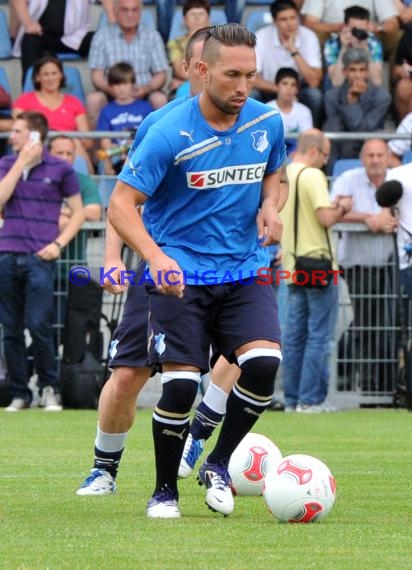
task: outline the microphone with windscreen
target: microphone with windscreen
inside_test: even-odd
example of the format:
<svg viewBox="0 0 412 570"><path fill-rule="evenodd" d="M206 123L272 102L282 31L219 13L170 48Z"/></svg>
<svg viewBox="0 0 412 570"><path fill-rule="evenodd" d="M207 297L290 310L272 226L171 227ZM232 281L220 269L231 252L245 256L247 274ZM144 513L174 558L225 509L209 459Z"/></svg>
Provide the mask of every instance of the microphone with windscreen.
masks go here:
<svg viewBox="0 0 412 570"><path fill-rule="evenodd" d="M392 215L396 214L395 206L401 198L403 193L403 186L399 181L395 180L389 180L380 185L375 194L376 200L379 206L383 207L390 208Z"/></svg>

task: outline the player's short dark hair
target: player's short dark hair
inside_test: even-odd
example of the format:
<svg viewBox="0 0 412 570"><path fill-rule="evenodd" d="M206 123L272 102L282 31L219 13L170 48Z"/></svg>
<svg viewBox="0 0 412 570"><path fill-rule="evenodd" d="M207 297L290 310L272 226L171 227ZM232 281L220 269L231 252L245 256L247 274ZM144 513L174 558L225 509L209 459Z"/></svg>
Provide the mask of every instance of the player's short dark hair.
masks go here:
<svg viewBox="0 0 412 570"><path fill-rule="evenodd" d="M183 16L185 16L189 10L196 8L200 8L204 9L207 13L209 16L210 14L211 8L210 4L208 0L185 0L187 1L183 4L182 11Z"/></svg>
<svg viewBox="0 0 412 570"><path fill-rule="evenodd" d="M26 122L29 131L39 131L41 140L44 143L47 137L49 128L48 121L46 116L39 112L35 111L23 111L16 116L16 120L22 120Z"/></svg>
<svg viewBox="0 0 412 570"><path fill-rule="evenodd" d="M299 75L295 69L294 68L286 67L281 67L277 72L275 78L275 83L276 85L285 78L290 78L294 79L297 83L298 87L299 85L300 80L299 79Z"/></svg>
<svg viewBox="0 0 412 570"><path fill-rule="evenodd" d="M200 28L193 33L189 38L186 45L184 55L184 60L188 63L193 56L193 47L196 43L202 41L203 43L208 36L209 36L209 32L210 26Z"/></svg>
<svg viewBox="0 0 412 570"><path fill-rule="evenodd" d="M291 9L299 13L298 7L296 5L293 1L294 0L275 0L270 6L270 12L273 19L276 19L277 16L280 12Z"/></svg>
<svg viewBox="0 0 412 570"><path fill-rule="evenodd" d="M238 46L243 46L255 48L256 44L256 35L241 24L235 23L227 23L229 24L218 25L210 27L205 41L202 58L206 59L208 58L212 61L214 60L215 52L217 46L222 45L231 47Z"/></svg>
<svg viewBox="0 0 412 570"><path fill-rule="evenodd" d="M107 74L107 80L109 85L116 85L120 84L127 83L135 84L136 78L133 66L127 62L118 62L110 67Z"/></svg>
<svg viewBox="0 0 412 570"><path fill-rule="evenodd" d="M33 66L32 73L31 77L33 86L35 90L40 90L41 86L40 82L35 78L39 73L44 65L51 63L57 66L61 73L62 77L59 87L61 89L66 86L66 79L62 62L53 54L46 54L36 60Z"/></svg>
<svg viewBox="0 0 412 570"><path fill-rule="evenodd" d="M360 6L355 5L349 7L344 10L344 23L347 24L350 18L368 21L370 20L370 14L369 10L365 8Z"/></svg>

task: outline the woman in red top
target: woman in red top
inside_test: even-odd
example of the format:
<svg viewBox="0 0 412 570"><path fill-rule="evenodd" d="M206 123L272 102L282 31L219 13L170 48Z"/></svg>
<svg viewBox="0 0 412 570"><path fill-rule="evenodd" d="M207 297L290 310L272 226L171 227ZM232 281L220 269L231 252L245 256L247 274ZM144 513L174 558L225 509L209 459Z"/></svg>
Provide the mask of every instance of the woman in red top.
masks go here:
<svg viewBox="0 0 412 570"><path fill-rule="evenodd" d="M37 61L33 67L32 78L34 91L24 93L17 98L13 105L13 119L22 111L31 110L40 112L47 118L50 130L61 131L90 131L90 128L84 105L78 98L62 91L66 82L62 62L53 55L45 55ZM92 173L91 161L86 150L93 147L93 141L89 139L74 139L76 144L76 154L85 157Z"/></svg>

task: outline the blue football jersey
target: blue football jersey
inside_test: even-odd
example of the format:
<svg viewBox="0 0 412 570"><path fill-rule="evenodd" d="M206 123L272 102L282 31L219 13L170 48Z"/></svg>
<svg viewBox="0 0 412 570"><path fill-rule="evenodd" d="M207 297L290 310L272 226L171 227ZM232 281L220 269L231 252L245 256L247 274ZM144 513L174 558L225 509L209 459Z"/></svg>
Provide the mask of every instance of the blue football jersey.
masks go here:
<svg viewBox="0 0 412 570"><path fill-rule="evenodd" d="M286 157L283 127L280 113L253 99L248 99L233 126L225 131L214 130L204 118L199 107L199 97L195 96L179 105L150 127L130 160L119 175L119 179L146 194L149 198L145 204L146 215L150 221L150 234L165 253L176 260L186 275L186 283L203 284L198 277L209 271L219 279L235 280L256 275L257 269L268 265L268 253L258 242L256 219L261 199L261 186L264 175L272 173L281 167Z"/></svg>

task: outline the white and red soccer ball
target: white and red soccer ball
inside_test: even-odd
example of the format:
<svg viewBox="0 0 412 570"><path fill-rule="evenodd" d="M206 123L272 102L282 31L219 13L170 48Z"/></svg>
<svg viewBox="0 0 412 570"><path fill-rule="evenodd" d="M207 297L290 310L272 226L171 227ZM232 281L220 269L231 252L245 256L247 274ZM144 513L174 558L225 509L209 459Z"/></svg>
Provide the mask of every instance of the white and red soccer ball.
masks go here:
<svg viewBox="0 0 412 570"><path fill-rule="evenodd" d="M262 495L265 476L270 469L278 464L282 457L280 450L270 439L263 435L255 433L248 433L239 444L233 453L229 462L228 469L232 482L232 490L236 495L251 496Z"/></svg>
<svg viewBox="0 0 412 570"><path fill-rule="evenodd" d="M301 454L293 454L285 457L267 472L265 478L263 494L264 499L271 513L279 520L285 522L297 522L306 523L322 519L328 515L334 505L336 494L336 482L329 468L320 460L312 456Z"/></svg>

